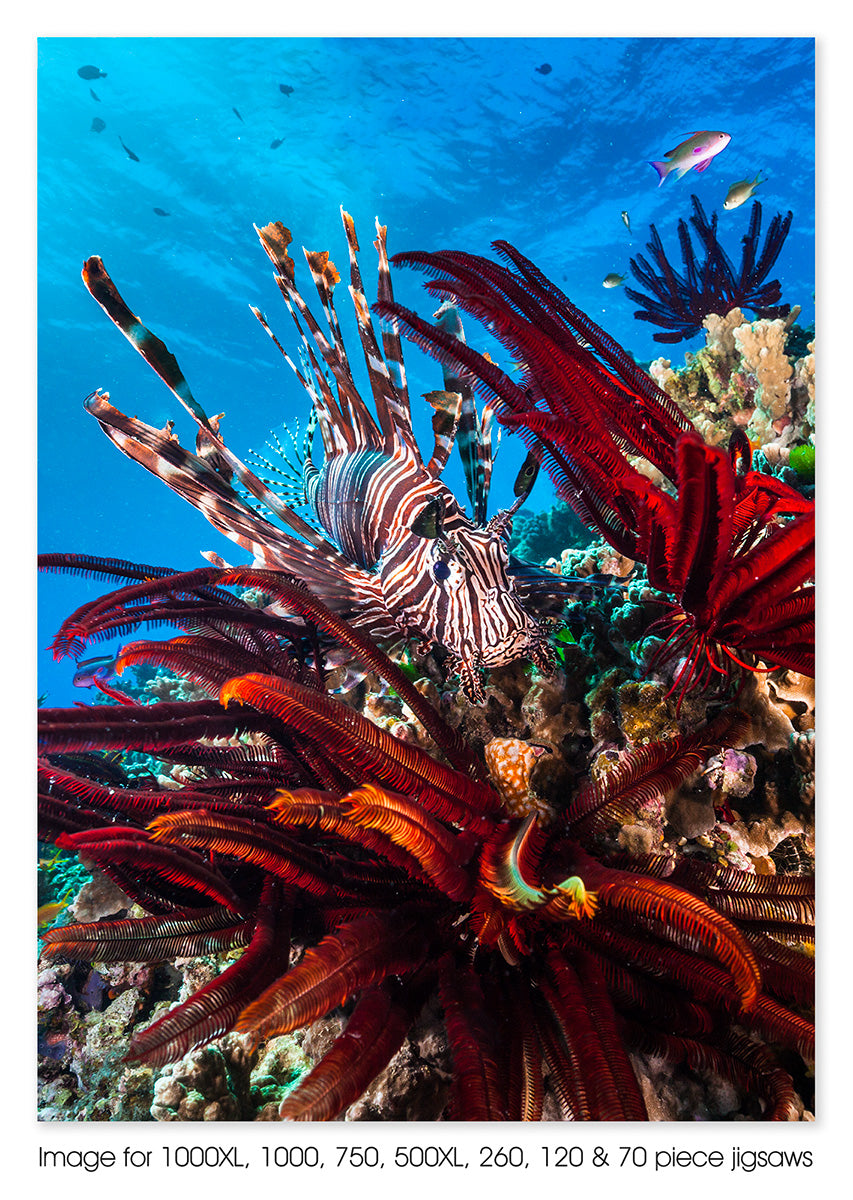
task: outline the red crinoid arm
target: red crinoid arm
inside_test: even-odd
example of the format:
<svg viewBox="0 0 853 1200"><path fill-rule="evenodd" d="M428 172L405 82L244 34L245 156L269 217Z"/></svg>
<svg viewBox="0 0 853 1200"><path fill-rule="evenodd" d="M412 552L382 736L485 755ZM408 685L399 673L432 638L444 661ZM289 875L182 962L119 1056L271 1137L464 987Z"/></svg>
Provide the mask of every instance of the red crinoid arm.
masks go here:
<svg viewBox="0 0 853 1200"><path fill-rule="evenodd" d="M748 1019L745 1023L767 1041L794 1049L807 1063L813 1064L815 1059L815 1028L813 1022L790 1010L768 996L761 994L755 1007L748 1015Z"/></svg>
<svg viewBox="0 0 853 1200"><path fill-rule="evenodd" d="M716 583L732 549L735 476L728 454L705 443L697 433L684 433L677 440L675 453L678 490L675 525L667 546L669 586L664 589L678 595L684 609L691 611L704 602L710 588Z"/></svg>
<svg viewBox="0 0 853 1200"><path fill-rule="evenodd" d="M815 967L814 958L763 933L746 931L746 935L756 953L760 965L765 991L780 1001L785 1001L800 1007L814 1006L815 978Z"/></svg>
<svg viewBox="0 0 853 1200"><path fill-rule="evenodd" d="M260 825L256 819L247 819L198 809L165 814L156 817L147 827L152 842L179 847L192 847L252 864L277 877L294 888L318 897L333 897L337 891L325 876L325 859L322 854L288 838L278 830Z"/></svg>
<svg viewBox="0 0 853 1200"><path fill-rule="evenodd" d="M429 884L429 878L422 869L418 860L406 849L394 843L387 835L344 816L337 794L329 791L302 788L291 791L282 789L267 811L274 822L287 829L295 829L301 826L307 826L365 848L374 856L378 856L402 872L401 878L407 876Z"/></svg>
<svg viewBox="0 0 853 1200"><path fill-rule="evenodd" d="M156 963L177 958L219 953L247 944L251 930L247 921L235 922L234 913L217 905L211 908L116 920L61 926L48 930L43 936L43 955L53 962L117 962Z"/></svg>
<svg viewBox="0 0 853 1200"><path fill-rule="evenodd" d="M403 742L333 698L316 693L294 682L266 675L249 675L227 682L219 695L223 706L234 700L272 714L286 725L346 762L348 771L357 768L396 790L417 796L428 811L437 818L477 826L476 814L496 810L500 799L490 787L442 765L418 747Z"/></svg>
<svg viewBox="0 0 853 1200"><path fill-rule="evenodd" d="M259 998L243 1010L235 1026L236 1031L264 1038L290 1032L313 1021L361 990L380 982L389 975L412 973L422 965L428 951L428 941L418 915L398 909L374 912L343 925L306 951L304 957L281 979L267 988Z"/></svg>
<svg viewBox="0 0 853 1200"><path fill-rule="evenodd" d="M219 637L206 637L195 634L171 639L167 641L139 641L124 645L116 658L115 667L117 674L122 674L126 667L140 663L166 668L201 687L210 694L216 696L224 682L238 673L248 673L254 671L274 671L286 676L298 677L298 668L279 653L275 664L265 657L244 650L232 641Z"/></svg>
<svg viewBox="0 0 853 1200"><path fill-rule="evenodd" d="M600 906L654 920L672 929L673 934L694 938L710 958L715 958L730 972L744 1008L748 1010L753 1007L760 991L760 971L753 949L734 925L697 897L661 879L653 879L603 866L576 846L575 865L586 886L595 891Z"/></svg>
<svg viewBox="0 0 853 1200"><path fill-rule="evenodd" d="M154 814L166 810L199 807L250 817L257 814L256 806L188 787L177 789L139 789L108 787L81 776L65 771L42 759L38 764L40 793L69 801L101 815L100 823L105 824L105 814L119 814L144 823ZM266 779L267 794L275 791L275 784Z"/></svg>
<svg viewBox="0 0 853 1200"><path fill-rule="evenodd" d="M278 880L268 879L261 894L250 943L239 960L194 994L185 1002L133 1038L127 1056L157 1067L180 1058L192 1049L228 1032L247 1002L255 997L277 976L287 969L290 944L290 912L286 892Z"/></svg>
<svg viewBox="0 0 853 1200"><path fill-rule="evenodd" d="M646 1118L645 1106L635 1077L618 1034L613 1006L598 972L593 967L589 956L577 955L574 963L582 972L582 977L564 958L556 943L551 940L547 955L547 975L541 982L542 992L556 1019L583 1080L591 1120L642 1120Z"/></svg>
<svg viewBox="0 0 853 1200"><path fill-rule="evenodd" d="M491 1024L481 985L476 973L466 965L452 962L446 957L439 967L439 995L444 1011L444 1017L454 1068L452 1099L452 1120L507 1120L506 1101L501 1084L498 1063L500 1056L497 1031Z"/></svg>
<svg viewBox="0 0 853 1200"><path fill-rule="evenodd" d="M474 888L474 878L465 871L461 865L470 855L474 846L462 836L452 833L429 816L418 803L404 796L370 785L364 785L341 799L340 808L343 814L357 824L382 832L394 843L409 851L417 860L432 884L453 900L462 901L469 899Z"/></svg>
<svg viewBox="0 0 853 1200"><path fill-rule="evenodd" d="M690 1038L674 1036L654 1031L633 1022L625 1022L623 1027L627 1045L639 1052L660 1057L671 1063L685 1063L691 1070L712 1073L732 1083L744 1094L762 1096L768 1105L766 1120L790 1120L795 1111L795 1093L791 1077L775 1066L765 1047L732 1030L722 1035L713 1046Z"/></svg>
<svg viewBox="0 0 853 1200"><path fill-rule="evenodd" d="M325 1121L334 1119L360 1096L373 1079L382 1071L403 1043L412 1019L412 1012L399 988L387 980L377 986L365 989L355 1007L346 1027L315 1067L285 1099L279 1109L279 1120Z"/></svg>
<svg viewBox="0 0 853 1200"><path fill-rule="evenodd" d="M565 810L565 819L571 830L598 828L601 823L618 818L619 812L631 813L639 805L671 792L699 768L714 748L722 744L739 742L749 731L749 720L745 713L732 709L697 731L633 748L621 761L598 780L585 779Z"/></svg>
<svg viewBox="0 0 853 1200"><path fill-rule="evenodd" d="M461 770L483 779L483 767L457 733L448 726L397 665L365 635L354 629L314 597L302 584L279 573L247 568L234 568L221 573L218 580L222 585L252 587L260 589L284 606L297 612L331 635L338 642L349 647L361 662L384 678L408 706L452 764Z"/></svg>
<svg viewBox="0 0 853 1200"><path fill-rule="evenodd" d="M39 709L39 744L41 752L46 754L83 750L96 746L103 750L141 750L155 752L197 741L203 738L229 737L239 731L266 730L270 721L262 714L248 710L225 711L217 701L182 701L122 707L100 705L89 708Z"/></svg>
<svg viewBox="0 0 853 1200"><path fill-rule="evenodd" d="M198 855L191 851L179 852L171 847L154 844L146 831L134 828L113 826L109 828L82 831L78 833L60 835L54 844L66 849L71 849L93 861L109 874L111 866L125 866L167 886L162 896L166 901L170 895L168 884L200 894L240 915L246 915L246 903L238 897L226 879Z"/></svg>
<svg viewBox="0 0 853 1200"><path fill-rule="evenodd" d="M704 603L696 607L695 620L699 626L709 628L718 640L736 645L739 634L760 634L766 613L775 621L777 607L795 594L797 589L813 577L815 565L814 532L814 511L796 517L786 525L772 531L750 550L736 559L711 587Z"/></svg>
<svg viewBox="0 0 853 1200"><path fill-rule="evenodd" d="M544 1092L541 1049L538 1041L530 988L527 981L516 971L510 971L502 981L502 986L490 989L490 1001L509 1040L507 1055L507 1121L541 1121L544 1102Z"/></svg>

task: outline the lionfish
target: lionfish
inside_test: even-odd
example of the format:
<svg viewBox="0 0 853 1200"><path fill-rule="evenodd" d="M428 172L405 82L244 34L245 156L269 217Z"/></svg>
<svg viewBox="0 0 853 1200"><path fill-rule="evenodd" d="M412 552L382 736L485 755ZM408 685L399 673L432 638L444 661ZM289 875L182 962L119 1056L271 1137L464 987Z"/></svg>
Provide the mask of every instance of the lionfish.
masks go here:
<svg viewBox="0 0 853 1200"><path fill-rule="evenodd" d="M204 514L213 526L254 556L254 565L295 575L326 604L379 641L414 639L421 654L434 644L446 650L448 674L458 674L464 694L476 704L485 698L481 672L525 657L547 672L556 660L547 637L566 598L590 594L585 582L555 576L511 558L508 547L512 518L537 479L538 461L529 453L516 480L514 504L486 521L486 506L493 461L491 409L477 413L470 384L445 370L445 389L425 395L433 410L434 448L425 464L414 436L400 337L392 323L382 325L377 339L357 260L358 245L353 219L341 209L349 250L352 299L375 409L373 417L354 383L332 294L341 277L326 252L304 252L329 327L323 331L295 285L295 265L287 250L293 236L279 221L255 229L276 270L275 278L303 342L298 365L287 353L258 309L251 308L310 396L313 410L297 461L301 470L297 488L260 477L227 448L219 429L220 417L207 417L169 350L128 308L98 256L86 261L82 277L92 296L198 423L195 454L179 444L170 422L160 431L120 412L99 389L84 402L108 436L129 457L143 465ZM470 519L440 477L456 440L460 447L474 519ZM385 228L377 220L378 299L393 300ZM447 307L437 315L443 327L464 338L456 310ZM285 476L297 469L282 451L283 470L256 454L257 463ZM311 457L312 441L318 427L324 456L319 467ZM293 510L306 504L313 523ZM210 551L204 555L218 565L223 561Z"/></svg>

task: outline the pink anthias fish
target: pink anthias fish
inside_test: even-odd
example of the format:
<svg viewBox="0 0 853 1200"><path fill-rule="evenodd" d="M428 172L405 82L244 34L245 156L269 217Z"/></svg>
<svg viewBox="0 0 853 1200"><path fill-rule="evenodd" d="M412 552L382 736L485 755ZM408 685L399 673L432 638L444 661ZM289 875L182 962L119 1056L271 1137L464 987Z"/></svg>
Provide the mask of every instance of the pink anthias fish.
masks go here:
<svg viewBox="0 0 853 1200"><path fill-rule="evenodd" d="M659 187L672 173L677 180L692 169L698 172L704 171L713 157L720 153L730 143L731 135L720 131L697 131L674 149L666 152L665 157L668 161L654 161L650 162L659 175Z"/></svg>

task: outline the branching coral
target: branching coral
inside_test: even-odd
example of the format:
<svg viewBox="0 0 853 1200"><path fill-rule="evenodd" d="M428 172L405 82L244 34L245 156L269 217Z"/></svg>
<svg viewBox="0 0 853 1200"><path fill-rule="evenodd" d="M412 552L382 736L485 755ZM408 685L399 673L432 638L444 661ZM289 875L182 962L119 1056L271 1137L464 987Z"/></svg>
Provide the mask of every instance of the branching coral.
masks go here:
<svg viewBox="0 0 853 1200"><path fill-rule="evenodd" d="M734 307L751 308L760 317L786 316L790 306L778 304L782 290L778 280L765 281L779 254L789 231L793 213L774 215L766 234L764 244L760 247L761 205L758 200L753 203L748 231L744 237L740 270L736 270L717 238L717 213L708 220L697 196L692 195L693 213L690 219L704 251L704 260L697 261L686 222L678 220L678 235L684 270L680 275L668 260L660 237L654 225L650 226L651 241L646 245L654 264L641 255L630 260L631 271L652 295L628 288L624 291L630 299L642 306L634 316L664 328L653 335L655 341L672 343L697 335L709 313L723 317Z"/></svg>

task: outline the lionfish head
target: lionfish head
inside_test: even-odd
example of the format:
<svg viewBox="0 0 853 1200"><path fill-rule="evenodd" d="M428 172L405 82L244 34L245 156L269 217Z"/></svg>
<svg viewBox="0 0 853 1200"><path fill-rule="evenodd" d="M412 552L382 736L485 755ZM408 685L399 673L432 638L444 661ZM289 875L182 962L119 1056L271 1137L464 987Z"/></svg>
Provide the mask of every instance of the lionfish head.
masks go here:
<svg viewBox="0 0 853 1200"><path fill-rule="evenodd" d="M380 573L388 607L400 614L399 626L408 632L416 631L424 643L434 642L450 653L450 666L459 676L463 692L473 703L481 703L485 697L481 671L510 663L518 658L529 658L543 670L552 670L556 660L544 629L521 604L508 573L509 557L506 526L495 520L480 528L462 514L451 494L442 488L409 520L406 533L382 558Z"/></svg>

